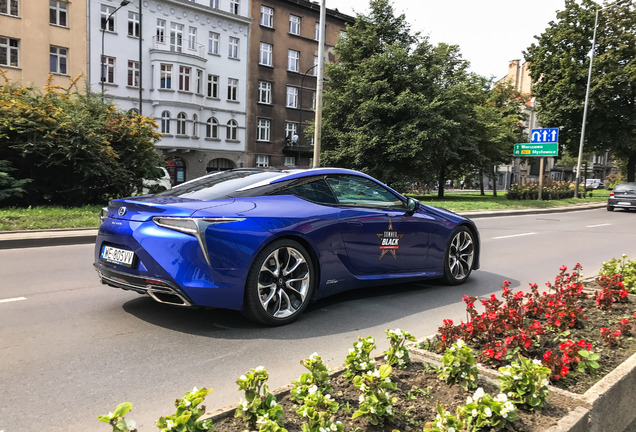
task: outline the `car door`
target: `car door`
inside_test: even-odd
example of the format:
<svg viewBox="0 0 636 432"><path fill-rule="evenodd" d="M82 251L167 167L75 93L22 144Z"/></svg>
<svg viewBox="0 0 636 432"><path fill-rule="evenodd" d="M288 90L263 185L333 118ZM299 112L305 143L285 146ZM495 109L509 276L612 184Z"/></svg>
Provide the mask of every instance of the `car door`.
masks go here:
<svg viewBox="0 0 636 432"><path fill-rule="evenodd" d="M403 200L382 185L368 178L354 175L329 175L326 179L338 201L341 232L350 265L353 271L361 275L373 275L420 272L429 267L427 260L430 226L425 213L409 214Z"/></svg>

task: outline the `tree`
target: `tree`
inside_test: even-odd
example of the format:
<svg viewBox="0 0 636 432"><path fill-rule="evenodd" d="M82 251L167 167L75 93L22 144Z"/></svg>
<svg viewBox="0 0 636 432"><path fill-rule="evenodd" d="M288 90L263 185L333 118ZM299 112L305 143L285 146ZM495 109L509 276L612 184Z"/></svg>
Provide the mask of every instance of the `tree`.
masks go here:
<svg viewBox="0 0 636 432"><path fill-rule="evenodd" d="M598 14L597 36L590 87L585 147L586 151L599 150L609 150L615 157L624 159L627 167L627 179L634 182L636 170L636 12L633 2L624 3L618 2L609 5ZM540 124L563 128L559 140L571 154L578 154L588 72L596 11L600 6L590 0L565 0L565 10L557 12L557 17L527 50L525 57L530 63L530 74L535 82L533 92L540 104L538 114Z"/></svg>
<svg viewBox="0 0 636 432"><path fill-rule="evenodd" d="M396 17L389 0L371 0L369 16L359 16L335 48L339 63L327 65L328 83L324 98L323 135L323 159L326 163L362 170L396 187L405 187L413 181L420 181L432 184L436 178L442 183L448 174L476 153L475 143L468 132L473 116L475 85L467 71L468 63L461 58L458 47L444 44L434 46L425 38L411 34L404 15Z"/></svg>
<svg viewBox="0 0 636 432"><path fill-rule="evenodd" d="M103 104L99 95L88 92L81 94L72 92L74 81L67 90L48 85L42 92L12 84L5 77L5 83L0 89L0 160L7 160L15 170L15 179L20 180L31 180L22 184L25 193L19 204L51 204L72 205L101 203L111 197L126 196L131 194L134 188L140 186L143 178L150 178L162 161L154 149L154 143L160 136L153 130L156 126L151 119L117 110L111 105Z"/></svg>

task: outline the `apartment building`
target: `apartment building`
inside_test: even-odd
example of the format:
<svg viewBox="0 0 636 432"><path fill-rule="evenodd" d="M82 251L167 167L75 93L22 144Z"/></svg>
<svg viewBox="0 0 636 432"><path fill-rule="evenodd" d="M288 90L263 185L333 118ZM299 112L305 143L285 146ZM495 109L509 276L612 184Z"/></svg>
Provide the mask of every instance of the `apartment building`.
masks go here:
<svg viewBox="0 0 636 432"><path fill-rule="evenodd" d="M38 0L0 0L0 68L5 70L8 78L25 86L44 87L47 83L50 74L52 85L58 85L68 89L71 80L81 75L85 77L87 72L87 50L86 1ZM77 85L80 89L84 89L84 78L80 78Z"/></svg>
<svg viewBox="0 0 636 432"><path fill-rule="evenodd" d="M303 0L251 0L251 28L249 46L247 137L247 166L254 167L285 166L310 167L313 155L313 136L308 130L314 119L318 65L318 51L320 3ZM334 10L326 9L325 47L325 61L335 61L333 50L340 35L346 31L346 25L354 23L354 18Z"/></svg>
<svg viewBox="0 0 636 432"><path fill-rule="evenodd" d="M140 112L145 116L154 117L163 136L155 147L165 157L173 184L178 184L213 171L245 166L247 95L247 57L250 20L248 0L91 0L88 5L90 53L90 81L93 91L103 91L105 100L114 102L120 108Z"/></svg>

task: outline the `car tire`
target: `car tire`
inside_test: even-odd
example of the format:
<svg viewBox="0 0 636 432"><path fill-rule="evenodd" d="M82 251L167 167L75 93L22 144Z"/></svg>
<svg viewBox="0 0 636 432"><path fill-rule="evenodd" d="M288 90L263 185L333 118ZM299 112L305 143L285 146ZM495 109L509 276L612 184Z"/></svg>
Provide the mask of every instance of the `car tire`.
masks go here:
<svg viewBox="0 0 636 432"><path fill-rule="evenodd" d="M250 319L271 326L285 325L292 322L298 318L306 308L311 299L315 283L315 272L313 263L310 255L302 245L296 241L288 239L282 239L274 242L263 249L257 256L248 273L245 290L244 315Z"/></svg>
<svg viewBox="0 0 636 432"><path fill-rule="evenodd" d="M612 206L607 206L607 211L614 211L614 207Z"/></svg>
<svg viewBox="0 0 636 432"><path fill-rule="evenodd" d="M455 229L450 237L450 241L446 247L444 259L444 273L443 280L446 284L453 285L457 285L463 283L469 276L472 270L475 257L475 241L473 233L466 227L460 226Z"/></svg>

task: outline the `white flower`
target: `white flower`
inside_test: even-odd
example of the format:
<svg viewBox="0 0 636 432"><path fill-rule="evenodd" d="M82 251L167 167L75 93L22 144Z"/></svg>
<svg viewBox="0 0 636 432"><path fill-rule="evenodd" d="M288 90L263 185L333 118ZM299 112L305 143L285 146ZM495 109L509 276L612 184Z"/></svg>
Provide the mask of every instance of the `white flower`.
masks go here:
<svg viewBox="0 0 636 432"><path fill-rule="evenodd" d="M532 362L537 365L541 366L542 364L541 360L537 359L533 359Z"/></svg>
<svg viewBox="0 0 636 432"><path fill-rule="evenodd" d="M392 407L393 406L388 406L386 409L387 414L391 415L393 414Z"/></svg>
<svg viewBox="0 0 636 432"><path fill-rule="evenodd" d="M464 341L462 339L458 339L456 343L456 345L460 348L464 347L465 345Z"/></svg>
<svg viewBox="0 0 636 432"><path fill-rule="evenodd" d="M508 399L506 395L502 393L499 393L495 399L495 400L503 402L506 402Z"/></svg>
<svg viewBox="0 0 636 432"><path fill-rule="evenodd" d="M272 400L270 404L270 407L274 407L277 406L277 402L274 400Z"/></svg>
<svg viewBox="0 0 636 432"><path fill-rule="evenodd" d="M370 408L370 412L373 414L377 413L376 412L375 408L373 406L371 407Z"/></svg>
<svg viewBox="0 0 636 432"><path fill-rule="evenodd" d="M543 379L542 381L542 385L544 386L548 386L549 384L549 380L547 379Z"/></svg>
<svg viewBox="0 0 636 432"><path fill-rule="evenodd" d="M239 380L243 381L247 380L247 377L245 375L241 375L239 378Z"/></svg>
<svg viewBox="0 0 636 432"><path fill-rule="evenodd" d="M507 418L508 416L508 412L504 410L502 410L501 415L503 418Z"/></svg>
<svg viewBox="0 0 636 432"><path fill-rule="evenodd" d="M191 393L196 393L198 390L199 389L195 386L192 391Z"/></svg>
<svg viewBox="0 0 636 432"><path fill-rule="evenodd" d="M314 394L318 391L318 388L315 384L308 389L309 394L313 395Z"/></svg>
<svg viewBox="0 0 636 432"><path fill-rule="evenodd" d="M367 364L366 362L362 362L361 364L360 362L360 368L364 370L368 369L367 368Z"/></svg>
<svg viewBox="0 0 636 432"><path fill-rule="evenodd" d="M515 409L515 407L513 403L509 401L507 401L504 405L504 409L508 411L514 411Z"/></svg>
<svg viewBox="0 0 636 432"><path fill-rule="evenodd" d="M469 404L473 403L473 401L472 397L468 396L467 399L467 404Z"/></svg>
<svg viewBox="0 0 636 432"><path fill-rule="evenodd" d="M356 351L352 348L349 348L349 353L353 353Z"/></svg>
<svg viewBox="0 0 636 432"><path fill-rule="evenodd" d="M172 420L168 419L166 421L166 427L169 429L173 428L174 424L174 422Z"/></svg>
<svg viewBox="0 0 636 432"><path fill-rule="evenodd" d="M511 374L510 370L508 369L506 369L503 373L504 376L510 376Z"/></svg>
<svg viewBox="0 0 636 432"><path fill-rule="evenodd" d="M451 427L449 427L448 430L448 432L455 432L455 428Z"/></svg>
<svg viewBox="0 0 636 432"><path fill-rule="evenodd" d="M365 399L365 396L364 395L360 395L359 398L359 403L363 403Z"/></svg>
<svg viewBox="0 0 636 432"><path fill-rule="evenodd" d="M326 428L322 427L320 427L319 430L321 432L328 432L328 430Z"/></svg>
<svg viewBox="0 0 636 432"><path fill-rule="evenodd" d="M455 346L451 346L449 349L449 351L454 352L456 350Z"/></svg>
<svg viewBox="0 0 636 432"><path fill-rule="evenodd" d="M484 392L483 388L479 387L475 392L473 397L475 400L479 400L480 399L484 396L485 392Z"/></svg>
<svg viewBox="0 0 636 432"><path fill-rule="evenodd" d="M384 382L388 383L392 382L391 381L390 377L388 377L384 379Z"/></svg>
<svg viewBox="0 0 636 432"><path fill-rule="evenodd" d="M333 422L330 426L330 428L332 431L336 431L337 429L337 425L334 423Z"/></svg>
<svg viewBox="0 0 636 432"><path fill-rule="evenodd" d="M361 349L363 346L362 342L357 342L355 345L355 346L357 349Z"/></svg>
<svg viewBox="0 0 636 432"><path fill-rule="evenodd" d="M472 415L473 417L477 417L478 413L479 412L475 409L472 410Z"/></svg>
<svg viewBox="0 0 636 432"><path fill-rule="evenodd" d="M372 374L374 377L378 378L380 377L380 373L379 370L376 369Z"/></svg>
<svg viewBox="0 0 636 432"><path fill-rule="evenodd" d="M259 367L255 368L255 372L258 372L263 371L266 369L262 366L257 366Z"/></svg>
<svg viewBox="0 0 636 432"><path fill-rule="evenodd" d="M326 396L325 394L325 399L330 400L331 400L331 396L332 395L328 394Z"/></svg>
<svg viewBox="0 0 636 432"><path fill-rule="evenodd" d="M402 350L398 350L395 355L396 355L397 358L400 359L404 356L404 352Z"/></svg>
<svg viewBox="0 0 636 432"><path fill-rule="evenodd" d="M492 412L491 412L490 408L486 407L484 411L484 413L486 417L490 417L492 416Z"/></svg>
<svg viewBox="0 0 636 432"><path fill-rule="evenodd" d="M249 405L247 401L243 401L241 404L242 408L243 411L247 411L248 409L248 405Z"/></svg>
<svg viewBox="0 0 636 432"><path fill-rule="evenodd" d="M184 405L185 407L189 407L191 404L191 402L187 399L183 399Z"/></svg>
<svg viewBox="0 0 636 432"><path fill-rule="evenodd" d="M133 420L132 419L130 420L126 419L128 420L125 420L126 425L129 430L135 429L136 427L136 422ZM0 431L0 432L4 432L2 431Z"/></svg>

